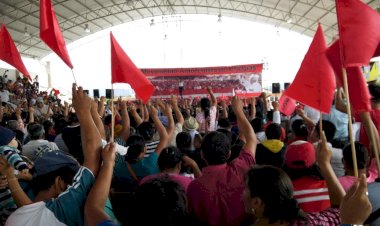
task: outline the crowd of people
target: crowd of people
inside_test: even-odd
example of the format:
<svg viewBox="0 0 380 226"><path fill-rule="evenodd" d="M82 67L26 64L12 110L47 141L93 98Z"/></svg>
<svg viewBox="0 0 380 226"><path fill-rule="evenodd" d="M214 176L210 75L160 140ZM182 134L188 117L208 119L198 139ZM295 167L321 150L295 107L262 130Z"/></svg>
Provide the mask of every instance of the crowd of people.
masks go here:
<svg viewBox="0 0 380 226"><path fill-rule="evenodd" d="M125 102L120 99L112 105L106 102L106 98L92 99L74 83L72 89L72 103L63 103L53 94L39 92L38 87L23 80L5 81L2 77L0 121L1 225L13 226L18 225L91 225L105 226L118 225L209 226L316 225L379 224L380 190L376 165L364 131L355 143L359 178L354 177L354 161L348 139L347 118L344 96L338 91L330 115L323 115L307 106L299 106L292 116L281 115L277 101L268 102L268 96L264 93L259 97L243 101L235 97L228 100L216 100L211 87L206 88L210 98L194 99L173 97L169 100L156 100L145 104L138 101ZM373 109L371 115L376 127L380 132L380 87L370 85Z"/></svg>

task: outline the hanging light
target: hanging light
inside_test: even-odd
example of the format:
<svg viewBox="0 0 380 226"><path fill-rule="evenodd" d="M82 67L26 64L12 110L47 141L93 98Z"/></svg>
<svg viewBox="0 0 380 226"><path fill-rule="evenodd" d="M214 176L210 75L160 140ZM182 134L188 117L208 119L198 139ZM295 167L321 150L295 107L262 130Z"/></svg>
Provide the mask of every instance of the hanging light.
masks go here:
<svg viewBox="0 0 380 226"><path fill-rule="evenodd" d="M24 31L24 35L25 37L29 37L32 36L28 33L28 29L25 25Z"/></svg>
<svg viewBox="0 0 380 226"><path fill-rule="evenodd" d="M155 24L154 19L151 19L151 20L150 26L152 26L150 27L155 26Z"/></svg>
<svg viewBox="0 0 380 226"><path fill-rule="evenodd" d="M91 31L89 28L88 24L85 24L85 29L83 30L87 33L90 33Z"/></svg>
<svg viewBox="0 0 380 226"><path fill-rule="evenodd" d="M222 17L221 13L218 14L218 18L217 22L220 23L222 22L221 16Z"/></svg>

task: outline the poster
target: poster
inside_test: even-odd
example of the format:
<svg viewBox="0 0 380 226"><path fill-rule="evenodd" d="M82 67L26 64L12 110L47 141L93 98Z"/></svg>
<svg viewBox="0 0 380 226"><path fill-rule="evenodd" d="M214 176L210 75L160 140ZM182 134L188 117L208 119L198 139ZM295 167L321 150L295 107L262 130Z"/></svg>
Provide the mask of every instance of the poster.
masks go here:
<svg viewBox="0 0 380 226"><path fill-rule="evenodd" d="M222 67L185 68L150 69L141 69L155 87L155 91L152 98L168 98L172 95L180 95L180 89L184 97L200 97L207 96L207 88L208 86L212 87L215 96L231 96L234 89L237 95L254 96L259 95L262 91L262 64L250 64L248 65L241 65Z"/></svg>

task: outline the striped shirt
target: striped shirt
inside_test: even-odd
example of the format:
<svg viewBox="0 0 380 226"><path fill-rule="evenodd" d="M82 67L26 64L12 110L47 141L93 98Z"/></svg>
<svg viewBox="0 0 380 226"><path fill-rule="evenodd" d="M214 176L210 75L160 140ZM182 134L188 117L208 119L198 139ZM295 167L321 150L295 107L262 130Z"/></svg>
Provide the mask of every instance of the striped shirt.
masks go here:
<svg viewBox="0 0 380 226"><path fill-rule="evenodd" d="M146 148L146 153L144 157L146 158L147 157L151 154L156 151L157 147L160 142L159 140L156 141L148 142L145 144Z"/></svg>
<svg viewBox="0 0 380 226"><path fill-rule="evenodd" d="M304 211L309 213L312 212L319 212L327 209L331 207L327 186L325 180L318 180L308 177L302 177L298 179L293 181L294 191L294 197L298 202L300 206Z"/></svg>

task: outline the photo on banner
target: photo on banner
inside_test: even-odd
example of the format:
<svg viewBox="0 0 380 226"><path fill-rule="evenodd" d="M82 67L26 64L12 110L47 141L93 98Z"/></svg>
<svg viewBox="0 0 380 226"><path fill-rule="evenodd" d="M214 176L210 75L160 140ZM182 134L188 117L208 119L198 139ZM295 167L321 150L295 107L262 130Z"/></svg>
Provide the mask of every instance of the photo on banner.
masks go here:
<svg viewBox="0 0 380 226"><path fill-rule="evenodd" d="M150 69L140 69L145 74L155 87L155 91L152 96L152 98L168 98L172 95L178 95L182 92L183 97L203 97L208 95L207 86L211 86L216 97L222 96L227 97L232 95L233 90L234 88L237 96L246 97L258 96L262 91L262 64L251 64L249 65L241 65L222 67L185 68Z"/></svg>

